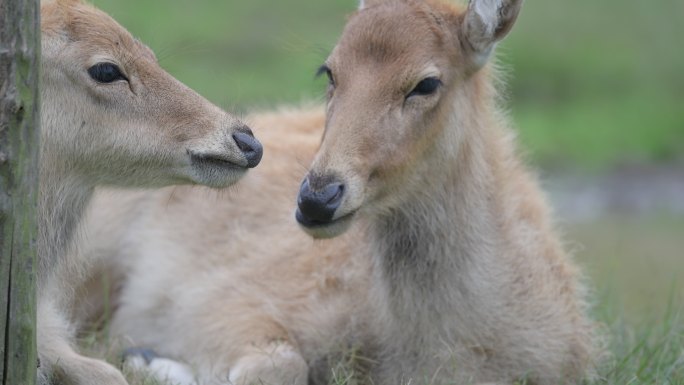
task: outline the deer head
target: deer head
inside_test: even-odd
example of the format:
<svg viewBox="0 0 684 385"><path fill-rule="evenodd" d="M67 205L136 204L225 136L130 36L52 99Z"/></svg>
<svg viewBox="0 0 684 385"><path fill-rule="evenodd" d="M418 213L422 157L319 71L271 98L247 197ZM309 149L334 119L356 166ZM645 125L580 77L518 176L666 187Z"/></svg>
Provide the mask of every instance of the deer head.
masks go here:
<svg viewBox="0 0 684 385"><path fill-rule="evenodd" d="M49 170L66 170L91 184L130 186L158 186L191 182L220 188L234 183L250 168L258 164L262 155L262 147L245 124L206 100L171 76L160 67L152 51L133 37L108 15L78 0L58 0L42 4L42 91L43 151L44 163L50 164Z"/></svg>
<svg viewBox="0 0 684 385"><path fill-rule="evenodd" d="M452 158L468 135L467 120L476 121L478 106L483 98L481 84L483 77L481 73L495 45L511 28L519 12L522 0L472 0L466 9L438 1L400 0L366 0L361 3L360 10L351 17L338 43L319 71L329 78L326 128L320 148L300 188L296 218L303 228L315 237L332 237L344 232L357 212L370 208L392 208L421 190L430 188L426 173L440 178L439 159Z"/></svg>

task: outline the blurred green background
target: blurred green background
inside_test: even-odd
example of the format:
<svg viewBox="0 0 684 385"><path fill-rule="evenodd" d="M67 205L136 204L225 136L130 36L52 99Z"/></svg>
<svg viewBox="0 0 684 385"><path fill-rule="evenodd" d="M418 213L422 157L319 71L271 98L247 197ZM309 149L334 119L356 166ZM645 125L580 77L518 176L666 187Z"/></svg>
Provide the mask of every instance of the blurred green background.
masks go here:
<svg viewBox="0 0 684 385"><path fill-rule="evenodd" d="M683 0L527 0L515 29L499 48L499 61L508 73L508 106L520 133L521 144L533 164L542 168L542 175L563 179L563 175L579 176L580 183L597 185L615 170L637 167L645 176L665 167L665 179L684 179L684 20ZM323 100L325 79L314 79L314 73L332 48L347 18L356 6L356 0L332 1L310 0L269 1L149 0L94 0L95 4L109 13L156 52L162 66L179 79L224 108L241 112L281 105ZM636 320L659 313L672 296L679 306L684 293L678 281L684 280L684 216L666 208L637 214L627 208L626 212L600 212L586 220L564 220L569 246L588 269L595 288L601 293L614 293L600 306L610 306ZM684 203L684 192L674 185L674 193ZM629 174L639 184L639 172Z"/></svg>

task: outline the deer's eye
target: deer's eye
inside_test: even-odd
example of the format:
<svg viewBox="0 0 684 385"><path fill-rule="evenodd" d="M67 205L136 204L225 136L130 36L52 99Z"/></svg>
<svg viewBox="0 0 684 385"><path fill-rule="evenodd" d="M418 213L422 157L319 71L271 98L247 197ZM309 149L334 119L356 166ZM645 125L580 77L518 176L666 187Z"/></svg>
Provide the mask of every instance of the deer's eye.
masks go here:
<svg viewBox="0 0 684 385"><path fill-rule="evenodd" d="M316 74L316 76L320 76L325 73L327 77L330 85L334 87L335 83L334 78L331 69L326 65L322 65L318 70Z"/></svg>
<svg viewBox="0 0 684 385"><path fill-rule="evenodd" d="M408 98L415 96L421 96L430 95L436 92L439 87L442 83L438 78L434 77L429 77L420 81L410 93L405 97Z"/></svg>
<svg viewBox="0 0 684 385"><path fill-rule="evenodd" d="M88 73L92 79L100 83L110 83L114 82L118 80L122 80L129 81L121 72L118 66L114 64L106 62L102 62L94 65L88 69Z"/></svg>

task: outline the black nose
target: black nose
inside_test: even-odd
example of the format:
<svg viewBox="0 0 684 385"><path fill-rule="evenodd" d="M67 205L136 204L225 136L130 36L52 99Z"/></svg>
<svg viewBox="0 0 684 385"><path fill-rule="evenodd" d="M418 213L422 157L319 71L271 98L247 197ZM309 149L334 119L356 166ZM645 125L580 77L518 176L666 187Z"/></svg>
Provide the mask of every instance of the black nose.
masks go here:
<svg viewBox="0 0 684 385"><path fill-rule="evenodd" d="M344 184L335 181L331 181L323 184L320 188L313 189L311 186L310 177L307 177L303 182L300 188L298 199L298 210L296 214L297 220L304 225L309 225L323 224L331 222L335 212L342 202L345 190ZM316 187L321 184L317 182Z"/></svg>
<svg viewBox="0 0 684 385"><path fill-rule="evenodd" d="M251 131L243 131L235 132L232 136L236 144L246 158L248 167L252 168L259 164L263 154L263 149L261 143L255 139Z"/></svg>

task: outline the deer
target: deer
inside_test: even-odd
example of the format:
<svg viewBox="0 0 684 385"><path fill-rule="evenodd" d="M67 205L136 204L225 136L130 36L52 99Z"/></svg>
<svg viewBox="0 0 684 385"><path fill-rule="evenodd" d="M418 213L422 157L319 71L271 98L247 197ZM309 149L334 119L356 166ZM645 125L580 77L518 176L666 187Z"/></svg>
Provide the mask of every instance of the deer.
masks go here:
<svg viewBox="0 0 684 385"><path fill-rule="evenodd" d="M41 3L41 134L38 213L37 336L39 362L38 383L125 385L126 381L119 370L103 361L81 355L74 346L73 337L74 326L69 317L73 291L90 267L89 258L75 259L74 240L82 237L78 227L96 186L149 188L180 184L201 185L219 188L232 185L260 162L263 147L244 123L211 103L178 81L160 67L153 52L105 13L79 0L54 0Z"/></svg>
<svg viewBox="0 0 684 385"><path fill-rule="evenodd" d="M270 157L244 179L229 200L204 190L184 187L124 195L106 190L98 194L85 223L95 241L120 230L111 247L82 246L98 255L100 271L118 281L110 330L130 345L127 363L161 379L168 377L178 383L221 384L327 384L334 375L333 368L351 352L362 360L352 362L365 384L574 384L591 377L601 352L598 328L589 316L588 293L580 268L564 250L536 176L525 165L516 147L514 131L501 108L498 71L492 63L495 45L510 32L522 7L522 0L471 0L467 7L442 0L364 0L348 20L341 37L319 72L328 78L326 107L307 107L255 113L246 118L260 138ZM116 202L124 202L131 211L117 217Z"/></svg>

